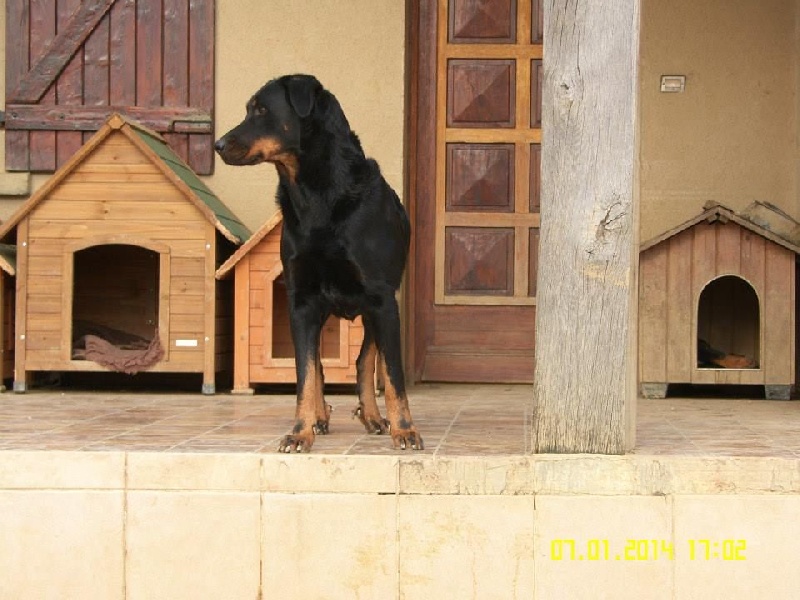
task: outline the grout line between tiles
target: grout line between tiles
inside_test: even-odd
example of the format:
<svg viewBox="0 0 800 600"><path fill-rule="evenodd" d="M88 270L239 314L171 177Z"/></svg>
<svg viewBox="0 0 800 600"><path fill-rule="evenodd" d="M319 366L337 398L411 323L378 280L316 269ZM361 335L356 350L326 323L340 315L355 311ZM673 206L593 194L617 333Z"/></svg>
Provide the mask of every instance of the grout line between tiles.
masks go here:
<svg viewBox="0 0 800 600"><path fill-rule="evenodd" d="M123 459L123 487L122 536L122 552L123 556L122 569L122 596L124 600L127 600L128 596L127 587L128 589L128 504L129 484L128 461L129 453L125 451Z"/></svg>
<svg viewBox="0 0 800 600"><path fill-rule="evenodd" d="M463 411L465 407L471 402L471 396L465 400L463 402L459 407L440 440L439 443L433 452L433 458L438 458L440 450L447 440L447 438L455 424L455 423Z"/></svg>

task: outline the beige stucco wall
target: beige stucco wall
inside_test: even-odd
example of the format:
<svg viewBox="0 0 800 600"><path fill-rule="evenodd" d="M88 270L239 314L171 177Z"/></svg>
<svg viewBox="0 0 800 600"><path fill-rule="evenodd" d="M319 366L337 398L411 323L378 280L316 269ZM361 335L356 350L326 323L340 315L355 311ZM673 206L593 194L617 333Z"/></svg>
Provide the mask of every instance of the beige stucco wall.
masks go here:
<svg viewBox="0 0 800 600"><path fill-rule="evenodd" d="M404 63L405 25L404 2L396 0L222 0L217 2L216 97L216 131L219 136L237 123L244 113L244 106L250 95L269 79L286 73L307 72L315 75L338 97L353 128L359 135L366 152L378 160L389 182L402 195L404 160ZM215 174L204 179L209 185L251 229L257 229L276 209L274 199L277 180L274 168L269 165L247 168L230 167L217 160ZM25 175L0 175L0 219L6 219L21 202L19 194L27 185ZM4 37L5 0L0 0L0 36ZM4 81L4 38L0 46L2 53L0 81ZM33 190L47 178L38 174L31 183ZM0 164L4 164L3 143L0 143ZM0 102L5 103L4 92L0 84Z"/></svg>
<svg viewBox="0 0 800 600"><path fill-rule="evenodd" d="M798 46L797 0L642 0L641 106L641 240L646 240L697 214L705 201L714 200L739 209L755 199L771 201L799 218L798 188L797 93ZM217 2L216 127L220 135L241 118L247 98L269 78L291 72L312 72L338 96L367 152L378 160L390 182L402 196L404 160L404 3L400 0L241 0ZM274 191L277 178L271 165L248 168L230 167L218 162L215 174L206 181L253 230L275 211ZM6 218L16 207L27 184L24 175L0 176L0 219ZM662 74L686 74L687 86L684 94L660 94L659 81ZM0 0L0 35L4 35L5 1ZM34 176L33 189L46 178Z"/></svg>
<svg viewBox="0 0 800 600"><path fill-rule="evenodd" d="M640 105L641 109L641 240L647 240L696 215L706 201L717 201L739 210L754 200L773 202L797 218L798 214L797 163L797 1L789 0L642 0ZM665 74L686 75L686 90L681 94L659 93L660 77Z"/></svg>

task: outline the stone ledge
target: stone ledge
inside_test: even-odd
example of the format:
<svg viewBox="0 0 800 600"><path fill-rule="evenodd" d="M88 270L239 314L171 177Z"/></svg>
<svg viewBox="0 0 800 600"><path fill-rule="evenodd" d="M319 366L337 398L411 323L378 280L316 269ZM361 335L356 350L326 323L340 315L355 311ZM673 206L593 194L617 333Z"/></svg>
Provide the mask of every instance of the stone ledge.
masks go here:
<svg viewBox="0 0 800 600"><path fill-rule="evenodd" d="M81 452L0 450L0 489L93 489L258 491L268 493L302 493L497 496L524 495L563 496L636 496L800 494L800 459L767 457L669 456L530 455L445 457L298 455L243 453Z"/></svg>

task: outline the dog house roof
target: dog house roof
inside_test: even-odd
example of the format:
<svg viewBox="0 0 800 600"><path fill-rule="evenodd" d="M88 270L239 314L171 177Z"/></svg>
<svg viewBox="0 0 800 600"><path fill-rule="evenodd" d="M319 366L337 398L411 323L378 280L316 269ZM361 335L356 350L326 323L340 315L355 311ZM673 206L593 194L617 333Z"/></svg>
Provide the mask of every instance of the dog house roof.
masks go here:
<svg viewBox="0 0 800 600"><path fill-rule="evenodd" d="M704 211L697 216L666 232L645 242L640 245L640 251L642 252L651 248L687 229L704 221L711 223L718 222L724 223L733 222L740 226L753 232L762 237L795 253L800 255L800 247L771 229L761 224L767 225L766 220L753 218L752 204L743 214L737 214L732 210L720 204L711 202L704 205ZM791 219L787 216L776 214L776 218ZM759 205L759 209L768 206L761 203L753 203Z"/></svg>
<svg viewBox="0 0 800 600"><path fill-rule="evenodd" d="M220 266L215 275L217 279L223 279L250 250L257 245L282 222L282 214L278 211L269 219L241 246Z"/></svg>
<svg viewBox="0 0 800 600"><path fill-rule="evenodd" d="M16 276L16 246L5 244L0 244L0 270L1 270L11 276Z"/></svg>
<svg viewBox="0 0 800 600"><path fill-rule="evenodd" d="M0 228L0 240L5 239L9 232L77 166L103 141L113 133L118 131L125 135L127 139L155 164L174 185L183 192L185 197L197 207L225 238L237 245L243 243L250 235L250 231L200 179L168 145L160 135L118 114L112 114L94 136L60 169L15 212Z"/></svg>

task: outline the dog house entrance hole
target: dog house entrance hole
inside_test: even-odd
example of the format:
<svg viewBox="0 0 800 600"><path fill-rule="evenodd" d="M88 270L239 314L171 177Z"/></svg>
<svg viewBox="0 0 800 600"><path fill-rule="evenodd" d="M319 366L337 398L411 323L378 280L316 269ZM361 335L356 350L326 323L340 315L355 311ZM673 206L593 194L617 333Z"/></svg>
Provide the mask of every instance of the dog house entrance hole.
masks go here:
<svg viewBox="0 0 800 600"><path fill-rule="evenodd" d="M272 298L272 308L273 312L272 325L272 359L295 359L294 349L291 334L286 287L283 275L281 275L273 281ZM341 324L340 319L331 315L324 324L321 336L321 359L340 359Z"/></svg>
<svg viewBox="0 0 800 600"><path fill-rule="evenodd" d="M720 277L710 282L700 294L697 318L698 352L698 368L758 368L760 361L760 321L759 302L756 292L750 284L740 277L731 275Z"/></svg>
<svg viewBox="0 0 800 600"><path fill-rule="evenodd" d="M110 244L94 246L74 252L73 273L72 334L73 346L76 350L86 334L95 335L121 347L138 345L152 340L158 325L160 256L157 252L135 245Z"/></svg>

